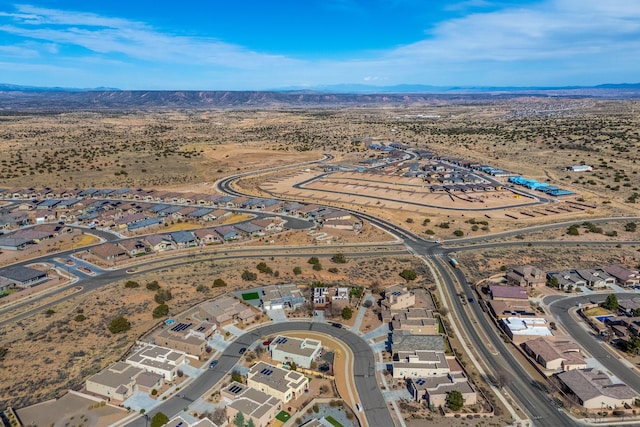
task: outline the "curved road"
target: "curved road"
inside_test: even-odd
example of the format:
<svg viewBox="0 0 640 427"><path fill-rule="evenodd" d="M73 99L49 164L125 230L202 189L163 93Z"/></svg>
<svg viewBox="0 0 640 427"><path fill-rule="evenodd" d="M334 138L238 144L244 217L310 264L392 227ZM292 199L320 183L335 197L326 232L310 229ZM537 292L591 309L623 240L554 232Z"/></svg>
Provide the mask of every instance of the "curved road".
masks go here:
<svg viewBox="0 0 640 427"><path fill-rule="evenodd" d="M256 342L261 341L266 337L289 331L311 331L327 334L342 341L350 348L354 355L353 368L357 392L368 423L370 427L389 427L394 425L385 400L378 386L375 370L375 360L373 352L368 343L357 335L347 330L336 328L324 323L317 323L299 321L263 326L249 331L230 344L221 355L215 368L206 371L178 394L166 400L156 409L147 413L150 418L157 412L162 412L170 418L183 412L184 408L203 395L212 387L224 378L234 367L240 359L239 350L243 347L248 348ZM146 427L146 417L140 417L126 425L129 427Z"/></svg>

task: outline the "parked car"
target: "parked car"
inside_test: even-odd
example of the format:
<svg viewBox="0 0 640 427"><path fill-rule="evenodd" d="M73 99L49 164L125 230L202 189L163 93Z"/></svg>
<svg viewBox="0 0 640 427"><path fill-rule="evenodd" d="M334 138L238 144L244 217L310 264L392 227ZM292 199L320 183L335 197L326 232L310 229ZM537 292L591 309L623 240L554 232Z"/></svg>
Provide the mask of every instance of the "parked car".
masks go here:
<svg viewBox="0 0 640 427"><path fill-rule="evenodd" d="M242 347L239 351L240 356L241 355L245 353L247 349L246 347Z"/></svg>
<svg viewBox="0 0 640 427"><path fill-rule="evenodd" d="M343 325L339 323L334 322L333 321L332 326L338 328L342 328L343 326Z"/></svg>
<svg viewBox="0 0 640 427"><path fill-rule="evenodd" d="M209 368L212 369L217 365L218 361L219 360L212 360L214 361L210 362Z"/></svg>

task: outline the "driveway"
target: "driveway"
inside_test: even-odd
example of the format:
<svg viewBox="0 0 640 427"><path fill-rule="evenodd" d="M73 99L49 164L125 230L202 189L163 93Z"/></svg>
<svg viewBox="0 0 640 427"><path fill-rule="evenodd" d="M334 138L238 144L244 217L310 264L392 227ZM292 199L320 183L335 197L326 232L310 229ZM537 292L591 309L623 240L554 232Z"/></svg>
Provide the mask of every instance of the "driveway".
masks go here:
<svg viewBox="0 0 640 427"><path fill-rule="evenodd" d="M133 410L137 412L144 408L147 413L149 411L159 404L157 400L150 397L148 393L139 391L135 391L132 396L125 400L122 405L124 408L129 407Z"/></svg>

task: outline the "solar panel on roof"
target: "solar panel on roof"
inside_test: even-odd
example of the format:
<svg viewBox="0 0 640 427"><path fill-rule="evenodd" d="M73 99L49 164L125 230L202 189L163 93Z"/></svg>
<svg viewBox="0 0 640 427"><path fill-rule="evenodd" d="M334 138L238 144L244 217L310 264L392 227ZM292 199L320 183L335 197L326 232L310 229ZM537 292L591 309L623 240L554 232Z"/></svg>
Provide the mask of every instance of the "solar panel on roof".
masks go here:
<svg viewBox="0 0 640 427"><path fill-rule="evenodd" d="M420 386L425 384L425 380L423 379L418 379L416 382L417 385L421 385Z"/></svg>
<svg viewBox="0 0 640 427"><path fill-rule="evenodd" d="M235 385L229 389L230 392L235 394L242 390L241 386Z"/></svg>
<svg viewBox="0 0 640 427"><path fill-rule="evenodd" d="M401 294L401 292L399 291L396 291L392 292L392 295L396 296L400 296Z"/></svg>
<svg viewBox="0 0 640 427"><path fill-rule="evenodd" d="M260 372L262 375L269 376L273 373L273 370L268 368L265 368L260 371Z"/></svg>

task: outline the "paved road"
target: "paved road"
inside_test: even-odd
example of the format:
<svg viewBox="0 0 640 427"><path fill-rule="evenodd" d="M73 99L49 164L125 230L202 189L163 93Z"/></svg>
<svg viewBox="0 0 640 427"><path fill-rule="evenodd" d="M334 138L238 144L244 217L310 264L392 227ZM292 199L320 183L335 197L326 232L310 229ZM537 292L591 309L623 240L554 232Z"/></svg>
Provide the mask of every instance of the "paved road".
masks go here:
<svg viewBox="0 0 640 427"><path fill-rule="evenodd" d="M614 375L622 380L637 392L640 393L640 375L627 364L619 359L616 353L609 351L606 346L591 329L584 329L584 323L574 320L569 313L570 309L576 308L579 303L586 304L594 301L599 303L604 301L608 294L593 294L588 296L565 297L563 296L548 296L543 301L549 308L552 314L557 320L578 343L593 357ZM634 293L619 293L615 295L619 298L637 298L638 295Z"/></svg>
<svg viewBox="0 0 640 427"><path fill-rule="evenodd" d="M390 427L394 424L383 396L378 386L375 370L375 361L373 352L367 342L357 335L344 329L339 329L326 324L300 321L280 324L273 324L254 329L241 336L229 345L219 358L219 362L214 369L205 372L177 395L164 401L159 407L149 412L150 419L156 412L162 412L170 418L183 412L184 408L203 395L230 372L240 359L239 350L243 347L248 348L257 341L262 341L264 338L288 331L310 331L324 333L342 341L350 348L354 356L354 375L356 387L360 401L370 427ZM141 417L126 425L130 427L145 427L145 418Z"/></svg>
<svg viewBox="0 0 640 427"><path fill-rule="evenodd" d="M77 287L81 288L76 292L24 312L11 318L3 317L0 321L0 326L4 326L39 313L66 300L74 298L119 280L130 278L135 279L135 275L192 264L203 259L212 260L220 260L275 257L308 257L315 256L320 258L331 257L334 253L318 253L318 250L327 251L334 249L341 252L347 257L366 257L393 256L407 254L406 249L398 244L397 250L390 250L393 245L383 245L375 244L369 245L355 244L353 245L323 245L314 250L309 247L297 249L292 247L257 247L230 249L221 248L218 252L199 254L188 252L177 254L172 258L161 258L115 270L106 270L101 274L94 277L86 276L81 278L76 282L55 289L58 293L70 288ZM51 296L51 293L45 293L0 309L0 315L35 303ZM367 252L358 251L350 252L348 248L361 248L369 246L371 250ZM135 267L135 274L128 274L126 270Z"/></svg>

